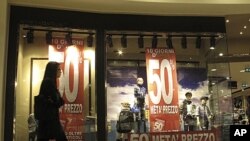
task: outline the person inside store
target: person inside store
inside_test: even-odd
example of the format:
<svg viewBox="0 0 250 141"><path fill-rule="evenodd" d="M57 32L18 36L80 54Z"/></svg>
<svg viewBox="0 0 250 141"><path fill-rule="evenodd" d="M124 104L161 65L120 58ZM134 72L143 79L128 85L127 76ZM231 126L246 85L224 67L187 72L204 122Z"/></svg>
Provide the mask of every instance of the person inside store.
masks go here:
<svg viewBox="0 0 250 141"><path fill-rule="evenodd" d="M199 130L208 130L209 128L209 124L213 117L213 115L210 110L211 109L207 106L207 102L209 98L207 96L203 96L200 98L201 104L197 107L196 111L197 121L197 126Z"/></svg>
<svg viewBox="0 0 250 141"><path fill-rule="evenodd" d="M192 100L192 93L190 92L186 92L185 94L185 98L181 104L180 107L181 123L183 124L184 130L185 131L194 131L195 129L196 119L195 114L196 110L196 106L192 103L191 98Z"/></svg>
<svg viewBox="0 0 250 141"><path fill-rule="evenodd" d="M248 125L250 125L250 96L247 96L247 103L246 114Z"/></svg>
<svg viewBox="0 0 250 141"><path fill-rule="evenodd" d="M141 123L143 123L143 132L146 132L146 127L145 110L145 101L146 93L147 95L146 89L143 85L144 81L142 77L138 77L137 80L137 85L134 89L134 94L135 100L134 109L138 109L138 112L135 111L134 113L135 115L135 120L137 124L137 131L140 132L141 127Z"/></svg>
<svg viewBox="0 0 250 141"><path fill-rule="evenodd" d="M59 92L57 88L57 80L61 75L62 71L58 62L51 61L47 63L45 70L44 76L41 84L40 89L38 96L35 97L34 109L35 117L38 121L37 136L37 140L40 141L48 141L52 139L56 140L57 141L67 141L67 139L59 118L59 108L64 105L64 101Z"/></svg>

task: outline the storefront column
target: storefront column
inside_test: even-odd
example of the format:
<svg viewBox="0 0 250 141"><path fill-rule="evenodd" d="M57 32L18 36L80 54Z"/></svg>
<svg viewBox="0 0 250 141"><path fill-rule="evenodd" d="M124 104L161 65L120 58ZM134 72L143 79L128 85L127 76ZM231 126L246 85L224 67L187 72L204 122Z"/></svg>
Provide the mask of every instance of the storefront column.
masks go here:
<svg viewBox="0 0 250 141"><path fill-rule="evenodd" d="M96 59L95 57L96 63L96 81L96 90L97 116L97 141L107 141L107 104L106 100L107 101L105 85L106 73L106 58L105 39L105 34L103 29L97 29L96 38Z"/></svg>
<svg viewBox="0 0 250 141"><path fill-rule="evenodd" d="M7 33L7 0L1 0L0 3L1 7L0 12L0 31L0 66L6 66L5 61L6 56L5 56L7 48L7 41L6 37ZM0 104L0 114L1 112L0 120L0 140L4 140L3 137L4 125L4 110L3 112L4 106L4 98L5 93L4 91L5 83L5 79L4 75L6 67L2 67L2 68L0 71Z"/></svg>

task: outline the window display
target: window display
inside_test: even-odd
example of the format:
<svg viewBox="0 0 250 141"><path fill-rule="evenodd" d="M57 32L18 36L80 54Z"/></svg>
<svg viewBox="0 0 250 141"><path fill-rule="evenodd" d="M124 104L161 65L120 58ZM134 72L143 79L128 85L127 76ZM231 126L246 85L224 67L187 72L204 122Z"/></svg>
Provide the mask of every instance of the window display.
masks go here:
<svg viewBox="0 0 250 141"><path fill-rule="evenodd" d="M54 59L61 62L63 67L63 78L59 81L60 93L68 104L59 111L62 115L62 123L67 130L69 140L100 140L107 141L107 135L109 140L121 139L150 141L163 140L184 140L197 139L197 134L201 135L198 140L206 138L212 140L218 137L213 129L205 131L185 131L180 122L179 104L185 99L185 92L193 92L192 103L197 106L200 102L199 98L204 95L209 97L208 105L216 115L213 126L217 128L225 124L224 119L230 119L229 106L222 106L230 103L224 84L225 81L216 81L216 88L213 80L222 76L209 75L210 65L220 49L224 49L225 43L222 48L217 48L218 44L225 40L224 35L219 32L225 32L224 17L213 17L153 16L139 15L91 13L15 6L11 6L10 25L9 35L7 69L6 73L6 100L4 136L4 140L28 140L28 127L27 118L33 112L32 97L37 94L36 87L39 83L40 75L43 71L39 65L32 66L32 59L46 58L42 61L38 61L41 65L49 59ZM143 86L146 90L145 105L139 110L135 90L139 76L144 80ZM55 45L55 52L49 55L54 49L47 46L53 42L53 38L58 38L59 44ZM210 39L213 49L209 49ZM84 42L73 40L77 38ZM125 121L129 124L118 124L124 122ZM25 10L27 14L20 14ZM125 131L119 127L125 127ZM119 30L117 31L106 31L108 30ZM92 20L88 19L93 16ZM218 101L223 98L222 102Z"/></svg>
<svg viewBox="0 0 250 141"><path fill-rule="evenodd" d="M60 68L61 75L56 83L61 97L62 97L65 103L59 110L60 119L60 123L69 141L84 140L95 139L96 126L95 91L94 92L95 86L94 84L95 80L95 48L93 43L91 44L94 40L94 31L90 31L86 32L85 30L77 29L73 29L65 31L65 29L52 27L48 28L39 26L35 26L21 25L20 28L21 35L24 35L20 39L20 50L22 50L19 54L17 78L18 82L16 97L16 122L15 131L16 140L27 140L36 138L36 132L32 131L28 133L28 124L30 124L30 115L33 115L34 111L34 97L38 95L46 64L50 61L54 61L60 64ZM21 81L25 77L28 81ZM28 102L24 101L24 98L29 101Z"/></svg>
<svg viewBox="0 0 250 141"><path fill-rule="evenodd" d="M215 95L216 91L210 92L211 80L214 76L210 74L210 68L208 69L205 62L206 58L202 58L201 54L207 51L210 52L209 47L210 38L202 44L203 48L197 48L192 44L193 38L186 40L192 42L183 48L176 43L180 41L171 36L172 44L170 49L169 40L168 41L167 47L158 47L164 45L165 36L154 36L158 33L152 34L152 46L148 48L151 38L144 38L144 48L137 47L136 40L132 37L127 36L127 44L126 49L119 44L118 38L119 34L115 34L112 38L113 47L107 46L108 61L107 64L107 93L108 121L111 127L108 138L109 141L122 140L137 141L165 139L176 140L180 137L183 141L187 139L196 138L196 134L204 135L199 137L199 140L205 140L205 135L212 141L221 137L220 131L223 124L220 118L228 118L224 115L218 116L213 116L220 111L215 109L219 103L215 104ZM120 128L120 115L124 108L128 112L133 114L133 118L127 118L127 131L121 132ZM123 106L119 108L121 103L127 103L127 109ZM129 58L133 55L138 55L134 58ZM224 109L224 111L230 112L230 109ZM182 54L184 49L187 54ZM132 114L121 114L124 116ZM133 126L130 125L132 120ZM115 55L120 51L120 54Z"/></svg>

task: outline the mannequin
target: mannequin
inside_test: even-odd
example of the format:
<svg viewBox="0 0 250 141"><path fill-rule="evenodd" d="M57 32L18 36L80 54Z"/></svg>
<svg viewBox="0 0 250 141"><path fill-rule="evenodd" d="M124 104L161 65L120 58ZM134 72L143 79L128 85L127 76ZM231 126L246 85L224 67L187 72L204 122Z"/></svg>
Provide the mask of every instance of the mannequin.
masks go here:
<svg viewBox="0 0 250 141"><path fill-rule="evenodd" d="M145 97L147 93L146 94L146 89L143 85L144 81L143 78L139 77L138 79L137 77L137 85L134 89L135 102L134 107L136 109L138 109L134 111L135 117L135 121L137 122L138 132L140 132L141 123L143 123L144 128L143 129L144 132L146 132L145 109Z"/></svg>
<svg viewBox="0 0 250 141"><path fill-rule="evenodd" d="M194 131L195 127L195 106L192 102L191 100L192 98L192 93L190 92L186 92L185 94L186 100L185 98L180 106L180 112L182 119L182 123L184 127L184 131Z"/></svg>
<svg viewBox="0 0 250 141"><path fill-rule="evenodd" d="M200 130L208 130L209 128L209 122L213 117L213 116L212 112L211 112L209 107L206 105L209 98L206 96L202 96L200 99L201 103L197 108L196 112L197 118L197 126L198 126Z"/></svg>

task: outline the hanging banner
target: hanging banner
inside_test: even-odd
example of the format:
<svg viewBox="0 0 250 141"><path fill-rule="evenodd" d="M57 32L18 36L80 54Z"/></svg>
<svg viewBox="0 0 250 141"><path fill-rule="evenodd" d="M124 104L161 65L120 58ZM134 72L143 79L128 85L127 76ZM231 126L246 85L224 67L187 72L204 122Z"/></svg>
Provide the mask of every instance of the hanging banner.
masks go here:
<svg viewBox="0 0 250 141"><path fill-rule="evenodd" d="M60 93L62 96L65 102L64 106L60 110L60 119L66 134L68 141L84 141L83 133L84 129L83 109L84 101L84 71L83 50L84 42L83 40L73 39L73 45L68 47L66 40L63 38L53 38L52 43L49 47L49 61L56 61L60 63L62 71L62 74L59 80L58 84Z"/></svg>
<svg viewBox="0 0 250 141"><path fill-rule="evenodd" d="M221 133L219 128L217 129L200 131L184 132L163 132L145 133L140 134L134 133L128 134L126 139L123 139L125 140L127 139L129 141L221 141L220 138Z"/></svg>
<svg viewBox="0 0 250 141"><path fill-rule="evenodd" d="M165 132L180 131L180 122L178 100L178 88L176 68L176 58L175 53L173 49L161 48L146 48L146 62L148 85L149 104L150 124L150 132Z"/></svg>

